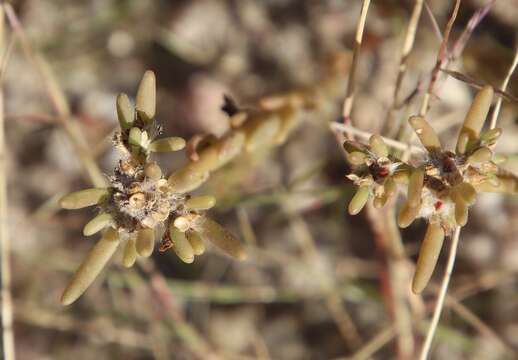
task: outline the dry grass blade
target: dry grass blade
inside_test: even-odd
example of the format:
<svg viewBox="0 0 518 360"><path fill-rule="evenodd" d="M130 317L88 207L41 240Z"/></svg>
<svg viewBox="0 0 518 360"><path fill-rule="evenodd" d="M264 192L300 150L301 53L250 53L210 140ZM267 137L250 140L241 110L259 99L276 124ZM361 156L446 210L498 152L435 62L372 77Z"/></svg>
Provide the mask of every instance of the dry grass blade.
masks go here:
<svg viewBox="0 0 518 360"><path fill-rule="evenodd" d="M13 313L11 287L11 267L10 254L11 250L7 217L8 213L7 194L6 163L6 158L4 112L4 100L2 87L0 85L0 223L0 249L1 293L2 341L2 354L4 359L13 360L15 356L13 325ZM2 53L2 63L5 63L6 51L4 44L4 6L0 7L0 50Z"/></svg>
<svg viewBox="0 0 518 360"><path fill-rule="evenodd" d="M445 28L442 42L440 46L438 54L436 63L433 70L427 91L424 97L420 110L419 115L424 116L428 111L429 106L429 102L432 96L434 87L438 77L439 71L443 66L442 66L445 61L447 61L447 46L449 39L450 33L458 13L460 6L461 0L456 0L454 8Z"/></svg>
<svg viewBox="0 0 518 360"><path fill-rule="evenodd" d="M518 64L518 46L515 51L514 58L512 63L502 84L500 89L495 89L495 92L505 94L508 84ZM493 130L496 126L498 118L501 109L503 98L499 97L496 103L490 122L489 128Z"/></svg>
<svg viewBox="0 0 518 360"><path fill-rule="evenodd" d="M421 15L424 2L424 0L416 0L412 12L406 31L398 71L398 73L394 90L392 104L387 115L387 123L385 123L389 136L398 127L397 124L392 124L394 120L393 113L400 101L399 99L399 95L401 88L408 66L407 64L409 56L414 45L419 19Z"/></svg>
<svg viewBox="0 0 518 360"><path fill-rule="evenodd" d="M372 135L372 133L358 129L352 126L346 124L336 123L331 123L330 126L331 130L335 131L344 132L354 136L357 136L363 139L368 140ZM386 144L391 147L398 150L407 150L409 147L409 145L399 141L386 137L381 137ZM420 146L410 145L410 151L413 153L423 153L424 149Z"/></svg>
<svg viewBox="0 0 518 360"><path fill-rule="evenodd" d="M483 82L472 78L467 75L461 73L456 71L445 69L440 69L440 71L445 73L454 78L465 83L474 88L479 89L483 88L485 85ZM513 95L509 93L505 92L504 88L499 89L494 89L494 92L502 97L500 98L504 98L509 101L518 102L518 98ZM514 69L516 66L514 64ZM512 76L512 71L511 74Z"/></svg>
<svg viewBox="0 0 518 360"><path fill-rule="evenodd" d="M349 77L347 87L346 97L344 101L342 114L344 119L344 123L348 123L350 121L350 117L354 100L355 90L355 85L356 73L359 60L359 56L362 42L364 29L366 21L368 9L370 4L370 0L364 0L362 6L356 32L352 64L349 73Z"/></svg>
<svg viewBox="0 0 518 360"><path fill-rule="evenodd" d="M70 120L71 115L68 104L63 92L56 79L52 70L43 58L37 55L34 51L16 14L11 4L7 3L4 6L5 14L13 30L20 41L24 54L37 71L43 81L48 96L58 116L57 118L65 131L78 155L81 163L92 184L98 187L102 187L106 184L106 180L89 151L79 131Z"/></svg>

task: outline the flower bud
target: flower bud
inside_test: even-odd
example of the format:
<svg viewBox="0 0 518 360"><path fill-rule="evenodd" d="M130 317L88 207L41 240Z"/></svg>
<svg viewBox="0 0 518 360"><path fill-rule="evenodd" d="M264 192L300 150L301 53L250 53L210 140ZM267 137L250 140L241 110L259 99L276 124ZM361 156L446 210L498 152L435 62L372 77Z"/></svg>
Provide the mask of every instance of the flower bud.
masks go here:
<svg viewBox="0 0 518 360"><path fill-rule="evenodd" d="M156 162L146 163L144 170L145 176L152 180L159 180L162 176L162 171Z"/></svg>

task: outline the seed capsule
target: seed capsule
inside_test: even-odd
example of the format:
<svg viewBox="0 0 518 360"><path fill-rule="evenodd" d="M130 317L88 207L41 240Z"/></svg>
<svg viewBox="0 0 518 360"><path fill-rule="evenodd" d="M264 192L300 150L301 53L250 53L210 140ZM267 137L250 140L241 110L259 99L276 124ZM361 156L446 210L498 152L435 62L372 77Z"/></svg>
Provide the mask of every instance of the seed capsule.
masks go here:
<svg viewBox="0 0 518 360"><path fill-rule="evenodd" d="M90 236L98 232L113 223L113 216L107 213L101 213L95 217L88 222L85 226L83 230L83 234L86 236Z"/></svg>
<svg viewBox="0 0 518 360"><path fill-rule="evenodd" d="M59 202L60 206L64 209L78 209L98 204L109 196L109 190L106 188L92 188L71 193L61 198Z"/></svg>
<svg viewBox="0 0 518 360"><path fill-rule="evenodd" d="M153 152L172 152L177 151L182 149L186 146L186 142L183 138L179 137L169 137L167 138L163 138L153 141L149 146L149 150Z"/></svg>
<svg viewBox="0 0 518 360"><path fill-rule="evenodd" d="M190 243L187 239L185 233L180 231L173 226L170 226L170 236L173 243L174 244L173 249L177 255L183 262L188 263L192 263L194 260L194 252L193 248Z"/></svg>
<svg viewBox="0 0 518 360"><path fill-rule="evenodd" d="M195 255L200 255L204 253L205 251L205 246L200 236L197 232L193 231L189 231L185 233L188 240L193 250Z"/></svg>
<svg viewBox="0 0 518 360"><path fill-rule="evenodd" d="M136 99L136 109L139 114L144 121L150 121L155 116L156 106L156 81L154 72L149 70L145 72L138 89Z"/></svg>
<svg viewBox="0 0 518 360"><path fill-rule="evenodd" d="M108 229L99 241L94 246L87 255L77 270L69 284L65 290L61 298L61 303L64 305L69 305L79 298L95 279L115 252L119 244L118 235L115 229Z"/></svg>
<svg viewBox="0 0 518 360"><path fill-rule="evenodd" d="M476 95L466 115L457 143L457 152L460 154L464 154L466 150L466 146L469 140L474 140L478 138L490 108L494 92L491 86L484 86ZM462 134L467 134L467 141L465 135Z"/></svg>
<svg viewBox="0 0 518 360"><path fill-rule="evenodd" d="M412 284L412 291L417 294L423 291L430 279L435 268L443 243L445 234L443 228L438 224L429 224L423 241L421 245L420 251Z"/></svg>
<svg viewBox="0 0 518 360"><path fill-rule="evenodd" d="M388 155L388 149L385 143L381 137L382 136L376 135L372 135L369 139L369 144L373 153L377 155L375 156L382 157L387 157Z"/></svg>
<svg viewBox="0 0 518 360"><path fill-rule="evenodd" d="M197 197L193 197L186 201L185 206L187 210L206 210L212 208L216 204L216 200L215 197L211 196L195 196Z"/></svg>
<svg viewBox="0 0 518 360"><path fill-rule="evenodd" d="M173 223L174 226L178 231L183 232L187 231L190 227L190 223L188 219L186 217L180 216L175 219Z"/></svg>
<svg viewBox="0 0 518 360"><path fill-rule="evenodd" d="M119 94L116 101L117 113L120 126L122 130L130 129L134 121L134 109L127 95L125 94Z"/></svg>
<svg viewBox="0 0 518 360"><path fill-rule="evenodd" d="M209 218L205 218L204 220L198 223L195 229L204 240L209 241L229 255L238 259L242 260L246 258L245 250L241 242L227 230L217 223Z"/></svg>
<svg viewBox="0 0 518 360"><path fill-rule="evenodd" d="M127 240L123 255L123 261L122 259L123 266L127 267L128 268L133 266L135 262L137 257L136 242L134 238L131 238Z"/></svg>
<svg viewBox="0 0 518 360"><path fill-rule="evenodd" d="M140 209L144 207L146 203L145 194L141 192L140 193L136 193L132 195L131 196L129 199L129 203L132 208L136 209Z"/></svg>
<svg viewBox="0 0 518 360"><path fill-rule="evenodd" d="M348 207L348 211L350 215L355 215L359 213L363 208L367 202L369 198L370 194L370 186L360 186L357 191L356 193L351 200Z"/></svg>
<svg viewBox="0 0 518 360"><path fill-rule="evenodd" d="M434 130L427 121L423 117L419 116L412 116L409 120L410 124L419 138L422 144L428 151L432 151L441 148L441 144L439 138Z"/></svg>
<svg viewBox="0 0 518 360"><path fill-rule="evenodd" d="M127 188L127 194L133 194L141 192L142 190L141 184L138 182L132 182Z"/></svg>
<svg viewBox="0 0 518 360"><path fill-rule="evenodd" d="M145 257L149 257L152 253L154 248L155 234L154 229L143 229L138 232L136 244L136 249L139 255Z"/></svg>
<svg viewBox="0 0 518 360"><path fill-rule="evenodd" d="M150 163L147 163L145 166L144 172L146 176L147 177L152 180L159 180L162 176L162 171L158 164L154 162Z"/></svg>

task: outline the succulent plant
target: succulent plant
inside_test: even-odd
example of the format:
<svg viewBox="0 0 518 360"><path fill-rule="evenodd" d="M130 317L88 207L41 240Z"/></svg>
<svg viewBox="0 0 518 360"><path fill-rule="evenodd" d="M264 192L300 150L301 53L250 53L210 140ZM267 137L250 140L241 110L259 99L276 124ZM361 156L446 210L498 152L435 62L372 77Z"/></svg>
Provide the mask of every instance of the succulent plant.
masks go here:
<svg viewBox="0 0 518 360"><path fill-rule="evenodd" d="M430 124L421 116L411 116L409 122L426 150L425 156L414 163L405 163L390 154L381 137L374 135L370 138L368 146L349 141L344 144L348 159L355 168L353 173L347 176L359 187L349 205L349 214L357 214L367 202L370 197L374 197L374 207L382 207L396 191L396 184L403 184L407 189L407 197L399 212L397 220L399 227L406 228L417 218L427 219L428 225L421 248L411 289L416 293L422 292L429 281L438 259L445 236L451 236L457 226L461 227L467 224L469 207L473 205L479 192L500 192L513 193L517 191L518 178L512 174L500 169L494 159L493 148L502 131L498 128L482 130L493 99L493 89L489 86L484 86L476 95L462 125L458 138L455 152L443 149L440 140Z"/></svg>
<svg viewBox="0 0 518 360"><path fill-rule="evenodd" d="M156 240L160 241L160 252L172 248L181 260L187 263L193 262L195 256L203 253L205 249L203 240L208 240L228 254L241 260L246 256L241 242L222 226L205 216L205 211L216 205L214 196L191 196L185 192L197 187L202 179L207 177L210 170L224 162L239 149L244 140L232 135L222 140L220 147L208 149L200 154L200 159L182 170L182 178L179 182L177 172L167 179L159 165L151 159L153 153L183 150L186 144L185 140L179 137L157 138L162 131L155 121L156 80L153 72L146 71L138 89L134 108L126 94L117 96L117 112L120 128L114 137L114 145L122 155L112 175L108 177L108 187L81 190L64 196L59 203L65 209L78 209L96 205L100 213L85 225L83 232L86 237L102 232L101 238L87 255L63 293L61 301L64 305L70 304L83 294L108 262L119 246L124 247L122 264L130 268L139 256L148 257L153 253Z"/></svg>

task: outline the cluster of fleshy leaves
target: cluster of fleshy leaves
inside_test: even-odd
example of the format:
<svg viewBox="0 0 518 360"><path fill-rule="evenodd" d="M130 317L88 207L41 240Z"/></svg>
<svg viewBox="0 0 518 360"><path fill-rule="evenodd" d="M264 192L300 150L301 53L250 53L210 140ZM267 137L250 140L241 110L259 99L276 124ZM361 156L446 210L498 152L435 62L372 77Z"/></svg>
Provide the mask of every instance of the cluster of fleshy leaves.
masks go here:
<svg viewBox="0 0 518 360"><path fill-rule="evenodd" d="M154 73L148 70L145 74L138 89L135 108L126 94L119 94L116 104L120 130L114 137L114 145L123 154L106 187L87 189L72 193L62 198L59 204L66 209L78 209L95 205L100 212L84 227L84 235L89 236L101 231L103 235L83 261L61 298L62 304L70 304L83 294L108 262L119 246L124 245L122 264L128 268L134 264L138 256L148 257L152 254L156 240L160 241L160 252L172 248L181 260L188 263L194 261L194 256L202 254L205 248L202 240L208 240L228 254L241 260L245 255L243 246L233 235L218 224L205 216L204 212L216 204L213 196L199 196L191 197L188 193L196 189L209 179L211 173L221 168L240 155L282 144L303 118L315 113L326 114L333 108L335 98L341 95L343 67L349 57L344 54L336 54L327 68L331 70L318 82L309 87L263 98L255 107L240 108L228 97L222 109L228 115L230 127L227 132L218 138L212 135L196 135L187 142L179 137L156 138L162 131L154 119L156 107L156 81ZM153 153L181 150L185 148L188 159L187 163L166 178L157 163L150 159Z"/></svg>
<svg viewBox="0 0 518 360"><path fill-rule="evenodd" d="M451 236L457 226L462 227L467 223L469 206L473 205L479 192L495 192L516 193L518 178L512 174L499 168L493 150L496 142L502 132L499 128L483 130L484 124L492 102L493 90L490 86L485 86L476 95L465 118L457 140L455 152L444 149L436 133L423 116L411 116L409 122L425 149L424 156L412 163L402 161L389 153L388 147L380 136L372 135L367 146L353 141L346 141L344 145L349 162L353 165L354 172L346 176L359 186L349 205L349 213L353 215L361 211L370 198L373 198L373 207L383 207L397 192L397 186L407 187L406 199L399 211L397 219L398 225L403 228L408 227L417 217L426 219L428 226L421 246L411 289L416 293L420 293L428 284L437 262L445 236Z"/></svg>
<svg viewBox="0 0 518 360"><path fill-rule="evenodd" d="M102 232L101 238L94 246L85 258L62 295L61 302L66 305L70 304L80 297L95 279L119 247L124 246L122 264L130 268L135 262L138 256L149 257L154 250L156 241L160 240L160 252L172 248L181 260L187 263L193 262L195 256L203 253L205 249L203 240L208 240L228 254L242 260L245 256L244 249L240 241L218 223L205 216L205 211L215 206L215 198L211 196L191 196L183 189L179 189L175 176L166 178L159 165L150 158L153 153L176 151L183 149L187 143L180 137L156 138L162 131L155 121L156 83L154 72L146 71L138 89L135 108L126 94L118 95L116 106L120 129L114 137L114 145L122 155L112 175L108 177L108 186L81 190L64 196L59 202L63 209L78 209L90 206L97 206L98 214L84 226L83 232L86 237ZM188 183L189 178L194 183L199 175L199 164L210 160L205 158L195 167L185 169L184 187L195 188ZM229 153L236 152L232 144L226 143L226 151L214 152L210 161L219 163L226 160Z"/></svg>

